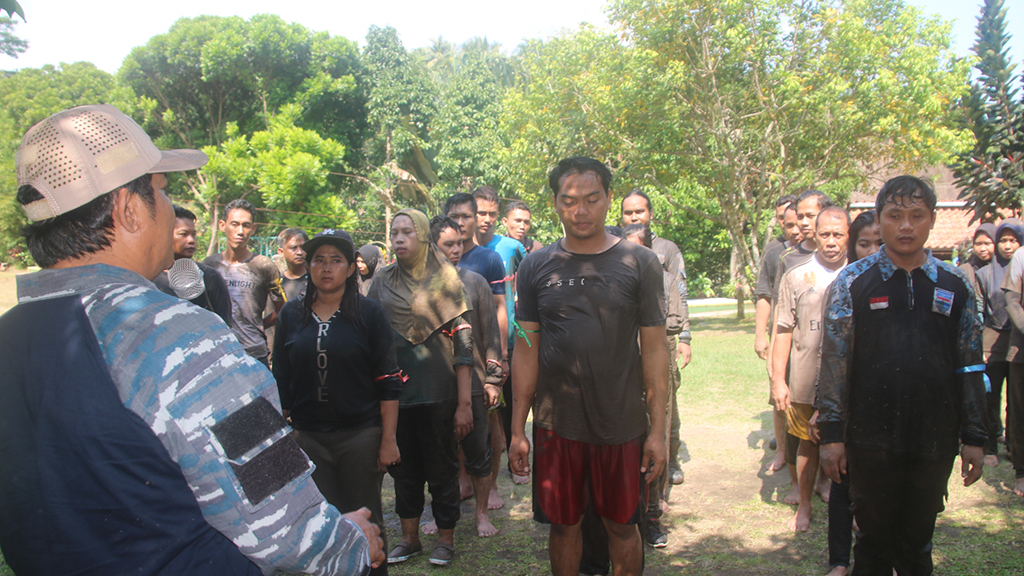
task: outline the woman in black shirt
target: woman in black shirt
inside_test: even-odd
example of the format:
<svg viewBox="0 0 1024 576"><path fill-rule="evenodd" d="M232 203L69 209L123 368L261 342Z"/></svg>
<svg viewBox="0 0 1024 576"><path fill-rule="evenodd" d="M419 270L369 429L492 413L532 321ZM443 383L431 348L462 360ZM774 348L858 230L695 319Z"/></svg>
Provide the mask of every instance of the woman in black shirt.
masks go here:
<svg viewBox="0 0 1024 576"><path fill-rule="evenodd" d="M279 313L274 349L273 371L278 384L282 408L296 432L297 441L316 466L312 477L327 501L345 513L367 506L387 545L382 517L381 486L385 468L401 461L395 436L403 379L397 365L390 323L381 305L360 295L358 291L353 242L347 232L327 229L304 244L309 271L305 298L288 302ZM370 573L387 574L386 563Z"/></svg>

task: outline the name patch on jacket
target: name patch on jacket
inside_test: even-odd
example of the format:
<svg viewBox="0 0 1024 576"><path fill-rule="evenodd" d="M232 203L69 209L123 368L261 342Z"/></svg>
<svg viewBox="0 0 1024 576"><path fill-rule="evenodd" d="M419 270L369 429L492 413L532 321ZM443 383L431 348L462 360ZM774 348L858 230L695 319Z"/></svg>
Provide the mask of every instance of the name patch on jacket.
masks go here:
<svg viewBox="0 0 1024 576"><path fill-rule="evenodd" d="M954 297L954 292L939 288L935 288L932 310L933 312L937 312L946 316L950 316L952 306Z"/></svg>

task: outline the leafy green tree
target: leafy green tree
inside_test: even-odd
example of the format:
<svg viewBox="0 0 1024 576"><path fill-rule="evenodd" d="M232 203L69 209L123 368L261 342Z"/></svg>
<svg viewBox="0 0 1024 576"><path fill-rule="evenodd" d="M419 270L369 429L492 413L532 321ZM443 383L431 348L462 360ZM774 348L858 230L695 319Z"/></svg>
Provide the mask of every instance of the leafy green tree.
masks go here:
<svg viewBox="0 0 1024 576"><path fill-rule="evenodd" d="M201 170L206 186L201 189L200 199L205 204L229 198L247 198L258 206L286 212L270 213L268 219L283 226L296 226L314 229L332 226L349 228L354 222L354 214L338 193L340 180L337 175L344 167L345 150L343 145L333 140L323 138L315 132L295 125L302 109L294 103L282 106L279 113L270 118L268 129L256 132L249 136L239 133L232 124L227 129L228 138L220 145L204 147L211 161Z"/></svg>
<svg viewBox="0 0 1024 576"><path fill-rule="evenodd" d="M557 158L582 152L603 160L614 169L619 190L636 185L657 189L672 208L708 220L727 233L732 252L729 279L743 282L756 273L775 198L815 186L841 199L873 175L896 169L911 170L945 160L969 141L969 135L955 123L952 107L963 92L968 68L949 51L949 24L925 18L899 0L658 0L616 0L608 13L619 34L606 34L587 28L545 43L530 43L523 51L525 83L504 98L502 163L514 188L535 196L544 188L542 177Z"/></svg>
<svg viewBox="0 0 1024 576"><path fill-rule="evenodd" d="M286 22L279 17L263 14L249 19L206 16L179 19L166 34L155 36L143 46L135 48L125 60L117 77L134 89L152 112L145 115L147 129L156 136L157 144L168 147L218 147L230 139L270 130L271 120L289 103L298 106L286 115L296 127L312 131L339 144L346 155L345 166L361 163L362 141L367 131L362 70L356 44L346 39L313 32L300 25ZM240 193L238 188L219 184L214 172L204 171L181 179L186 189L206 208L211 229L219 219L218 206ZM213 234L208 250L215 250L217 234Z"/></svg>
<svg viewBox="0 0 1024 576"><path fill-rule="evenodd" d="M15 21L8 17L0 17L0 53L12 58L17 58L19 54L24 53L28 46L28 42L18 37L14 33Z"/></svg>
<svg viewBox="0 0 1024 576"><path fill-rule="evenodd" d="M86 62L78 62L72 64L48 65L38 69L26 68L6 77L0 77L0 102L4 103L0 111L0 195L0 257L13 256L14 263L28 263L28 257L21 239L21 230L28 221L16 199L17 187L13 159L24 133L36 123L61 110L84 104L111 103L131 111L127 104L135 99L129 90L116 86L111 75Z"/></svg>
<svg viewBox="0 0 1024 576"><path fill-rule="evenodd" d="M1021 189L1024 185L1024 100L1017 99L1018 91L1014 86L1017 78L1013 73L1015 66L1009 59L1009 36L1006 32L1006 9L1001 0L985 0L979 14L973 51L976 55L976 79L971 83L969 96L965 98L962 106L966 124L974 134L975 146L960 157L955 165L956 183L963 188L961 195L975 211L974 220L991 220L996 218L1000 209L1022 210Z"/></svg>
<svg viewBox="0 0 1024 576"><path fill-rule="evenodd" d="M363 174L351 175L354 179L373 190L383 205L386 233L389 228L391 216L399 207L398 202L404 201L429 211L433 209L430 188L439 182L431 159L433 152L430 147L429 126L437 111L436 89L422 60L414 57L405 50L394 28L371 26L368 32L362 58L368 81L367 100L368 135L364 145L366 164Z"/></svg>
<svg viewBox="0 0 1024 576"><path fill-rule="evenodd" d="M463 55L460 67L441 91L441 107L431 125L431 139L439 144L436 159L440 184L450 189L459 187L465 180L477 178L495 172L493 152L500 144L498 128L502 90L497 77L489 66L485 56L474 51Z"/></svg>

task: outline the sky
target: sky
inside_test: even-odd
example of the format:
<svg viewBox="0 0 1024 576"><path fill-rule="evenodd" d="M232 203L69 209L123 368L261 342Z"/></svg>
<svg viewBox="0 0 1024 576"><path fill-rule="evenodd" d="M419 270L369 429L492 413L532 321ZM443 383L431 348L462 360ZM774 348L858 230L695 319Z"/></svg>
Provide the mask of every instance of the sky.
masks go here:
<svg viewBox="0 0 1024 576"><path fill-rule="evenodd" d="M92 62L102 69L114 74L133 47L143 45L153 36L166 32L177 18L207 14L225 16L237 15L246 18L259 13L273 13L317 31L324 30L363 43L369 25L394 26L408 50L429 45L432 38L440 37L458 44L478 35L501 43L505 51L510 52L525 39L546 38L585 22L601 27L608 27L602 0L518 0L514 2L483 2L479 0L436 0L432 2L397 0L330 2L307 0L272 2L268 0L181 0L168 4L143 4L135 0L19 0L28 20L15 28L16 35L29 41L29 49L16 60L0 54L0 71L83 60ZM981 0L906 0L929 14L936 14L946 20L953 20L954 49L957 54L969 55ZM1007 31L1011 34L1011 56L1020 74L1024 57L1024 6L1013 0L1005 0L1004 5L1009 6Z"/></svg>

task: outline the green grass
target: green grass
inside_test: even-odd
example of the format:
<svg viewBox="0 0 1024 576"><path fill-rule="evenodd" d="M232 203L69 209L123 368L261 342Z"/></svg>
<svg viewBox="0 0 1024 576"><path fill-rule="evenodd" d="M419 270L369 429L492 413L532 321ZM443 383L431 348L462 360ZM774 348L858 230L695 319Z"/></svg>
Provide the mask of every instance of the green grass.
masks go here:
<svg viewBox="0 0 1024 576"><path fill-rule="evenodd" d="M785 528L795 509L778 501L788 488L788 474L768 474L762 470L773 454L764 446L771 434L771 415L767 403L768 387L763 365L753 353L753 323L750 315L744 322L729 318L694 318L693 362L684 371L678 397L681 411L685 484L675 487L664 523L669 530L669 547L658 551L646 547L646 575L819 575L827 573L826 506L817 500L810 532L796 536ZM946 511L939 516L935 539L936 575L1018 575L1024 566L1024 500L1008 493L1007 484L1013 481L1013 470L1004 462L999 468L985 470L984 478L974 486L964 489L954 468ZM463 503L463 519L456 528L457 558L444 572L447 576L512 576L548 573L547 528L532 521L530 486L514 486L506 472L499 477L499 487L507 506L491 515L500 535L487 539L475 537L470 500ZM423 555L389 570L395 576L435 573ZM385 518L392 543L399 533L390 482L385 480ZM0 576L12 573L0 563ZM422 539L428 550L433 538Z"/></svg>

